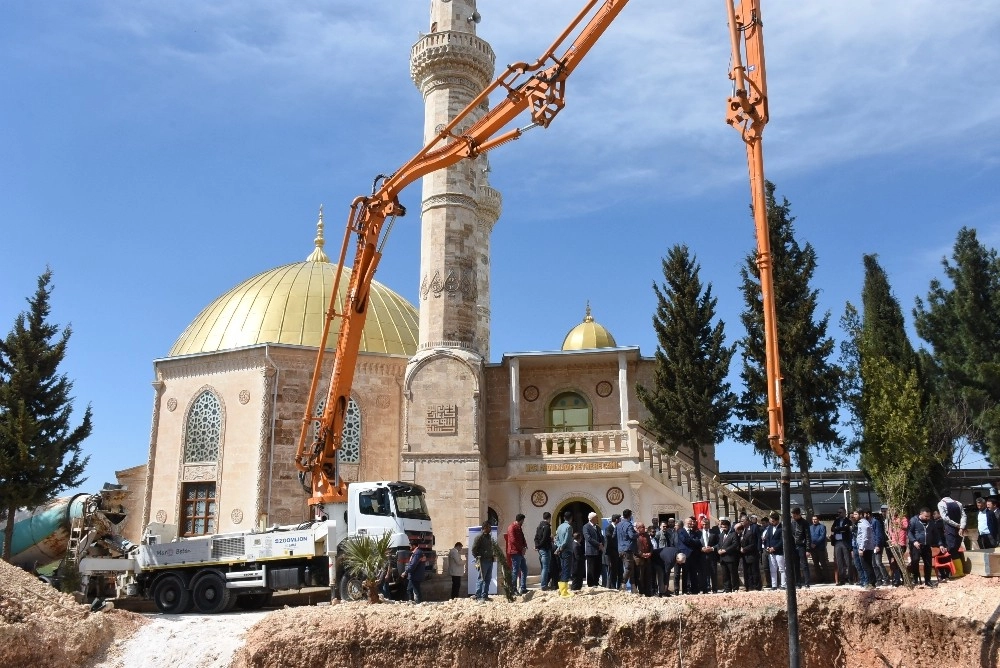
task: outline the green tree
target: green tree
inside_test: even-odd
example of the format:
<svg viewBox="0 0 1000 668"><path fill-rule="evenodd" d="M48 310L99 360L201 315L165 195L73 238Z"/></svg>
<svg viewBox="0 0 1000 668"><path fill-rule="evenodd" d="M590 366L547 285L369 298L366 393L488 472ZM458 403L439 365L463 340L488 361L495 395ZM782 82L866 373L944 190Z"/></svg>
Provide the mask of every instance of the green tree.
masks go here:
<svg viewBox="0 0 1000 668"><path fill-rule="evenodd" d="M340 593L349 599L361 595L366 595L369 603L379 603L378 578L386 566L390 558L387 554L391 547L393 539L392 532L387 532L376 538L369 535L356 535L348 537L343 543L342 557L349 577L345 590ZM361 587L357 588L350 578L355 578Z"/></svg>
<svg viewBox="0 0 1000 668"><path fill-rule="evenodd" d="M674 452L681 444L691 448L697 483L698 498L703 498L701 467L702 448L720 441L728 432L728 421L737 399L726 380L735 346L725 346L723 321L713 324L717 301L712 295L711 284L703 288L699 276L700 268L685 245L674 245L662 262L664 281L662 287L652 283L658 304L652 321L658 340L653 388L637 385L637 395L650 413L644 426Z"/></svg>
<svg viewBox="0 0 1000 668"><path fill-rule="evenodd" d="M887 275L874 255L864 255L865 274L862 299L863 314L848 302L842 322L847 338L842 348L845 372L844 397L853 419L856 437L850 447L859 454L859 463L880 496L896 512L903 512L937 495L932 481L943 472L943 464L949 458L951 438L946 425L938 422L939 407L919 356L907 337L903 315L898 300L893 296Z"/></svg>
<svg viewBox="0 0 1000 668"><path fill-rule="evenodd" d="M987 248L978 239L975 229L962 228L957 235L950 263L946 257L941 262L952 287L948 288L938 279L932 280L926 303L918 298L914 312L916 329L919 336L931 345L934 369L953 391L951 395L951 410L963 415L967 409L969 414L963 436L994 465L1000 464L1000 348L997 344L1000 339L1000 259L994 249Z"/></svg>
<svg viewBox="0 0 1000 668"><path fill-rule="evenodd" d="M72 382L57 370L64 358L71 333L69 326L63 329L49 323L51 270L39 276L35 295L28 299L29 309L18 315L10 332L0 343L0 507L11 520L18 508L37 506L60 493L85 481L82 474L90 457L82 457L81 445L92 431L91 410L88 406L79 425L72 427L70 423L73 401L71 396ZM3 559L9 561L14 523L8 520L3 543Z"/></svg>
<svg viewBox="0 0 1000 668"><path fill-rule="evenodd" d="M784 198L780 206L775 199L773 182L765 183L778 331L778 343L782 377L782 398L785 446L800 472L807 514L813 509L810 479L814 452L821 451L837 461L843 440L836 430L842 369L831 361L835 348L834 340L827 335L830 313L817 317L818 291L809 287L817 265L816 252L808 242L802 247L795 238L794 220L788 200ZM745 386L735 412L743 421L736 431L737 440L752 444L768 463L773 460L773 453L768 439L767 388L762 301L757 253L753 251L747 257L746 265L741 270L742 288L746 309L740 316L747 334L740 342L743 353L742 379Z"/></svg>

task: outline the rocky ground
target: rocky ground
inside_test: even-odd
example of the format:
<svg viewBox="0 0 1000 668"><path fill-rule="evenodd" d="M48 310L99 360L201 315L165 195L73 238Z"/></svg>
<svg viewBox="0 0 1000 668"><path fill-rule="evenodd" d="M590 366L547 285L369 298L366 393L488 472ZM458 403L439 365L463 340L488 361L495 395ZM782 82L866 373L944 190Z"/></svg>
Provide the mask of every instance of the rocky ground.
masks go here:
<svg viewBox="0 0 1000 668"><path fill-rule="evenodd" d="M496 596L489 604L465 599L440 603L371 605L364 603L286 608L265 612L202 616L140 615L120 610L93 613L19 570L0 562L0 667L107 668L182 666L193 668L333 668L422 664L442 668L586 666L590 668L641 664L644 668L708 666L750 668L788 665L784 592L742 593L650 599L599 589L585 590L571 599L560 599L555 593L534 591L511 604ZM886 667L948 666L1000 666L1000 580L968 576L935 588L861 590L856 588L816 587L798 592L802 666Z"/></svg>

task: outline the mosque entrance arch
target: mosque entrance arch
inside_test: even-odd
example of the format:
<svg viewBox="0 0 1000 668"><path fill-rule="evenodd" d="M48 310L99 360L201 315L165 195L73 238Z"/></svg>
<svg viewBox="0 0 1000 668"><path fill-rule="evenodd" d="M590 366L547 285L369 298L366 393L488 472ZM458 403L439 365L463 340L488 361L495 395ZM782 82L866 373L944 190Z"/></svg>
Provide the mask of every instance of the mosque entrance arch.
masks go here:
<svg viewBox="0 0 1000 668"><path fill-rule="evenodd" d="M562 523L563 514L568 511L572 514L570 522L574 532L581 532L590 512L598 512L598 509L593 506L588 500L578 497L565 500L557 509L557 511L553 518L555 527Z"/></svg>

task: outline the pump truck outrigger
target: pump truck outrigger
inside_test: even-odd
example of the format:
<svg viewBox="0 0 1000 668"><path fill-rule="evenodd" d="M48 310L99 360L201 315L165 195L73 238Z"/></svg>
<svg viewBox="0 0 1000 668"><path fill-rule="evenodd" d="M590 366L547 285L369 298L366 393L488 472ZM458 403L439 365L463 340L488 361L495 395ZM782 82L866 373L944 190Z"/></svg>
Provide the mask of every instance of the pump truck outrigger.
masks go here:
<svg viewBox="0 0 1000 668"><path fill-rule="evenodd" d="M394 219L406 213L398 198L404 188L421 177L515 140L532 127L547 127L564 106L565 81L622 10L629 0L591 0L536 62L512 64L411 159L391 175L376 177L371 195L356 198L351 205L321 342L327 339L333 319L341 318L331 382L318 428L314 430L316 393L321 380L325 346L319 347L295 458L315 519L297 526L178 539L175 527L153 522L146 529L139 547L113 541L117 551L68 549L79 562L84 592L90 596L149 596L163 612L185 612L193 606L203 612L219 612L236 605L251 608L265 604L273 592L316 585L331 587L333 598L361 598L360 580L348 577L338 557L348 536L392 534L397 576L414 545L431 548L434 540L422 486L404 482L367 482L347 484L339 474L338 455L373 278ZM768 116L759 0L725 0L730 28L734 91L728 102L727 122L740 131L747 149L764 313L769 426L771 447L786 468L790 459L784 447L776 321L764 185L761 137ZM342 312L337 312L334 305L352 235L356 236L353 268ZM496 91L506 92L504 99L464 130L470 116ZM530 112L531 122L523 127L505 130L524 110ZM574 31L577 36L563 48Z"/></svg>

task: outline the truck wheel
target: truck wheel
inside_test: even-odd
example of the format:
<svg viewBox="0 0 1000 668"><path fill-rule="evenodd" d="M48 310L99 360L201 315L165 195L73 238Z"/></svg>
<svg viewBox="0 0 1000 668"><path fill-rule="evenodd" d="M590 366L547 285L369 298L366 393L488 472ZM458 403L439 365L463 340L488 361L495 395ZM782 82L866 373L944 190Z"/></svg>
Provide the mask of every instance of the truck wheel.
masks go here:
<svg viewBox="0 0 1000 668"><path fill-rule="evenodd" d="M192 596L196 609L205 614L214 614L225 611L231 605L232 592L225 585L225 581L221 575L215 572L210 572L203 575L196 580L192 589Z"/></svg>
<svg viewBox="0 0 1000 668"><path fill-rule="evenodd" d="M236 601L236 606L244 610L257 610L267 605L271 601L272 595L271 591L266 593L261 593L240 595Z"/></svg>
<svg viewBox="0 0 1000 668"><path fill-rule="evenodd" d="M190 592L186 589L182 580L177 575L169 574L160 578L153 587L152 597L157 608L162 614L183 614L190 609L192 601Z"/></svg>
<svg viewBox="0 0 1000 668"><path fill-rule="evenodd" d="M341 578L339 590L341 599L346 602L364 600L366 597L362 578L346 573Z"/></svg>

